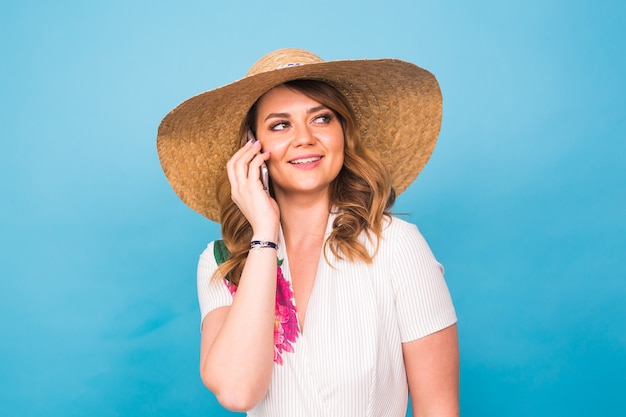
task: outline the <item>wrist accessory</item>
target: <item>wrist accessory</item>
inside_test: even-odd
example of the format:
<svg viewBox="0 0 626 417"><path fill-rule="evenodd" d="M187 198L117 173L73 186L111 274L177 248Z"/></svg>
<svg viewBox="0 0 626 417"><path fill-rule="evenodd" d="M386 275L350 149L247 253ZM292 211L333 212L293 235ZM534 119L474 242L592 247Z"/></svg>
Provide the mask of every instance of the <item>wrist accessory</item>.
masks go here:
<svg viewBox="0 0 626 417"><path fill-rule="evenodd" d="M250 242L250 250L252 250L255 252L259 252L264 248L272 248L276 250L278 249L278 245L276 243L268 241L263 241L255 240Z"/></svg>

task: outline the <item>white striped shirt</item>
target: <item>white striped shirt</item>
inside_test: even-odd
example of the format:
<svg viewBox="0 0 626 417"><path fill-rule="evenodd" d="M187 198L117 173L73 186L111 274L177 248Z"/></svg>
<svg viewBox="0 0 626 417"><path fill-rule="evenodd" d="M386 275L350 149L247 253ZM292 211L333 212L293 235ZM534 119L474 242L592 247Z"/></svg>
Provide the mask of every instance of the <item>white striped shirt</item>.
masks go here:
<svg viewBox="0 0 626 417"><path fill-rule="evenodd" d="M408 389L401 344L430 334L454 324L457 318L443 275L443 268L435 258L416 226L394 217L385 226L379 250L372 264L339 260L328 251L327 256L333 267L328 266L322 254L306 313L306 326L293 345L294 352L282 352L283 365L275 363L269 391L263 400L253 409L248 412L248 416L276 417L280 416L403 417L407 411ZM216 267L212 241L201 255L198 270L198 291L202 319L211 309L232 304L232 296L223 280L209 280ZM289 262L280 233L278 258L283 260L282 271L286 280L290 282ZM328 235L335 216L331 214L327 228Z"/></svg>

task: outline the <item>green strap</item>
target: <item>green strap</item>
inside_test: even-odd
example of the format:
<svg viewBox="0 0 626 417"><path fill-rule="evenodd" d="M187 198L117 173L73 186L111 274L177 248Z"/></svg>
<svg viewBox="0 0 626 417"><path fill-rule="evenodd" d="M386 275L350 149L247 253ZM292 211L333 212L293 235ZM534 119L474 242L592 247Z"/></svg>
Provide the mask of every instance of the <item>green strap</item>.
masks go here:
<svg viewBox="0 0 626 417"><path fill-rule="evenodd" d="M214 254L217 264L220 265L228 259L229 253L227 248L223 240L216 240L214 243Z"/></svg>
<svg viewBox="0 0 626 417"><path fill-rule="evenodd" d="M220 265L227 260L230 254L223 240L219 239L214 242L214 256L216 261L218 265ZM225 278L230 282L231 282L228 276Z"/></svg>

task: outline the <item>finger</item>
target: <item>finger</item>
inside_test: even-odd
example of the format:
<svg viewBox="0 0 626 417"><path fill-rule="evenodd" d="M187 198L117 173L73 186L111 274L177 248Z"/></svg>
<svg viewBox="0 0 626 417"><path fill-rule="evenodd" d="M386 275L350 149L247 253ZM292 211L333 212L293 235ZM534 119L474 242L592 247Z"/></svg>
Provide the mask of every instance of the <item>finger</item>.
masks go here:
<svg viewBox="0 0 626 417"><path fill-rule="evenodd" d="M228 173L231 184L231 196L235 202L240 202L244 200L253 193L263 188L260 178L260 166L263 162L264 156L257 158L260 150L260 144L257 142L247 144L233 156L227 165Z"/></svg>
<svg viewBox="0 0 626 417"><path fill-rule="evenodd" d="M248 166L248 178L253 179L260 179L260 173L261 167L269 158L269 152L262 153L257 153L254 157L250 162Z"/></svg>
<svg viewBox="0 0 626 417"><path fill-rule="evenodd" d="M239 164L240 163L245 165L249 164L256 155L260 152L261 146L258 141L252 141L254 142L249 142L240 149L233 157L235 164Z"/></svg>
<svg viewBox="0 0 626 417"><path fill-rule="evenodd" d="M241 180L244 180L247 176L247 166L249 162L254 156L255 152L253 148L253 142L248 142L233 155L227 163L227 170L231 183L237 183Z"/></svg>

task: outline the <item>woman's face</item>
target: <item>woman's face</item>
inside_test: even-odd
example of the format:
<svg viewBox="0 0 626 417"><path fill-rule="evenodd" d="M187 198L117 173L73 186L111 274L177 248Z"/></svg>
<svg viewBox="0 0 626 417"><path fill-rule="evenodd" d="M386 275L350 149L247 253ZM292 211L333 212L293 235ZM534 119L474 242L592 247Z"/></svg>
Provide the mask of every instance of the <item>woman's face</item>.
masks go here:
<svg viewBox="0 0 626 417"><path fill-rule="evenodd" d="M276 197L292 193L327 192L330 185L340 172L344 161L344 134L341 122L335 112L302 93L279 85L263 95L257 104L256 137L260 141L264 152L270 151L270 157L267 164Z"/></svg>

